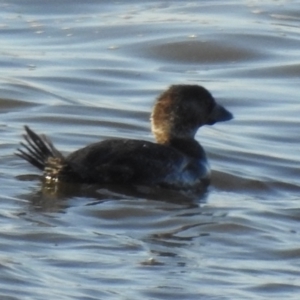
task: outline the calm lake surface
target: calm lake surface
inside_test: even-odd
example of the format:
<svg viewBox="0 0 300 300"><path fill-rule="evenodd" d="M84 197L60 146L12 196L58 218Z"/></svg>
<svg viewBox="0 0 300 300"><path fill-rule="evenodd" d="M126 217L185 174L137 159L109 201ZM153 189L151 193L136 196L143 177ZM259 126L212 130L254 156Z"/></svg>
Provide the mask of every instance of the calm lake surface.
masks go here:
<svg viewBox="0 0 300 300"><path fill-rule="evenodd" d="M5 0L0 3L1 12L0 29L1 38L0 59L0 186L0 300L33 299L49 300L136 299L299 299L300 291L300 128L299 107L300 95L300 1L216 1L71 1ZM196 136L207 152L212 169L212 183L207 193L194 202L185 201L180 194L160 191L133 191L116 188L71 186L63 192L42 188L37 170L14 155L24 132L23 125L27 124L38 132L47 134L59 149L67 153L90 143L112 137L153 140L150 130L149 117L154 100L169 85L179 83L200 84L209 89L218 101L234 114L234 120L201 129Z"/></svg>

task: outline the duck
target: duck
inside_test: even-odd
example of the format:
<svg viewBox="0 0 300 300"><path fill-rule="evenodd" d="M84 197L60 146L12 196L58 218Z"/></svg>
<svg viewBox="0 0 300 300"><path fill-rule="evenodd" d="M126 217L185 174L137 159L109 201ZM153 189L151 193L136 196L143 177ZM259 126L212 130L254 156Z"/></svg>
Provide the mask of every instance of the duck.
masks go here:
<svg viewBox="0 0 300 300"><path fill-rule="evenodd" d="M198 129L203 126L231 120L234 116L223 106L218 104L210 92L202 86L198 85L179 84L172 85L157 97L150 117L151 125L151 130L155 138L155 142L131 139L113 138L93 143L64 156L53 144L47 136L37 134L25 124L24 140L15 154L43 172L43 181L50 183L68 182L94 184L140 185L179 190L192 190L201 188L209 185L211 174L210 168L205 151L201 145L195 138Z"/></svg>

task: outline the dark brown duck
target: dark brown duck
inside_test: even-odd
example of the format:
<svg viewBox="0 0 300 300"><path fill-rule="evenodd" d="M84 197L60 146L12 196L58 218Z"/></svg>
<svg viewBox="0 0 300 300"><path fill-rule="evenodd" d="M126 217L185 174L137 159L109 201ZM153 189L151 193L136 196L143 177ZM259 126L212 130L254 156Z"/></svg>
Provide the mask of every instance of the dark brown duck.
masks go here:
<svg viewBox="0 0 300 300"><path fill-rule="evenodd" d="M109 184L129 184L155 186L186 190L198 188L209 183L210 171L205 152L202 147L195 139L196 132L202 125L212 125L217 122L226 121L232 119L232 114L216 102L210 93L203 87L196 85L173 85L159 96L155 103L151 117L152 130L157 143L142 140L120 139L110 139L91 144L64 157L53 145L51 141L44 135L38 135L26 126L25 143L22 143L16 154L44 172L43 176L46 182L71 182Z"/></svg>

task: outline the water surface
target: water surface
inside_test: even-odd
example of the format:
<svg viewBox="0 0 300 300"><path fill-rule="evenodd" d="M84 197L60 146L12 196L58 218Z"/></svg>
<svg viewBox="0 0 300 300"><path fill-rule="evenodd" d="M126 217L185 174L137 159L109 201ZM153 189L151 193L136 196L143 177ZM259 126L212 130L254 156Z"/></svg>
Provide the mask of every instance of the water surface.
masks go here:
<svg viewBox="0 0 300 300"><path fill-rule="evenodd" d="M299 276L300 241L299 230L300 211L299 207L300 175L299 139L300 11L298 1L143 1L114 2L110 1L31 1L11 0L0 4L1 12L0 31L2 44L0 54L0 182L2 189L0 205L0 295L2 299L224 299L298 299L300 291ZM69 187L62 191L42 188L38 176L39 172L13 154L21 139L24 124L48 135L59 149L67 153L92 142L112 137L153 140L150 130L149 116L155 97L172 83L202 84L209 89L218 101L234 113L235 120L201 129L196 136L207 152L213 172L210 190L194 202L186 201L177 193L104 187Z"/></svg>

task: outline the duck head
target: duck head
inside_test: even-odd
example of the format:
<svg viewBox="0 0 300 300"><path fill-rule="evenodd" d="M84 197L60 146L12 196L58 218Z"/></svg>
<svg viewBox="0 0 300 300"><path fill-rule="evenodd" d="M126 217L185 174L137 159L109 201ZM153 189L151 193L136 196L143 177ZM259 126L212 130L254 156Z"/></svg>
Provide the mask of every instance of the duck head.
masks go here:
<svg viewBox="0 0 300 300"><path fill-rule="evenodd" d="M154 106L151 118L152 131L158 143L165 144L174 138L193 139L198 129L204 125L212 125L218 122L228 121L233 118L233 115L226 109L215 101L215 100L209 91L203 87L198 85L172 85L158 97Z"/></svg>

